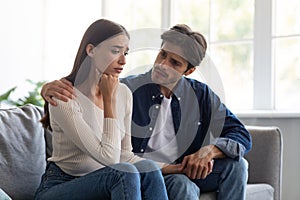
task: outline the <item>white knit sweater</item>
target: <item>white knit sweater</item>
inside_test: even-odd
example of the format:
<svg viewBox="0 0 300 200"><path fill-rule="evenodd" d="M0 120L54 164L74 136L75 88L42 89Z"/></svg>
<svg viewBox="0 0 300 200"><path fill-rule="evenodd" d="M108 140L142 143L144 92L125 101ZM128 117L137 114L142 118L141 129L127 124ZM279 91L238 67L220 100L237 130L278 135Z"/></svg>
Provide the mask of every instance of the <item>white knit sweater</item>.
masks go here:
<svg viewBox="0 0 300 200"><path fill-rule="evenodd" d="M106 166L121 162L128 162L133 163L144 159L134 155L132 151L130 129L131 131L132 96L131 92L124 84L120 83L116 92L116 119L108 118L104 118L104 112L87 98L86 96L76 89L76 98L65 102L56 99L58 106L49 106L51 126L53 130L53 136L52 140L53 146L53 151L52 156L47 160L55 162L64 172L74 176L81 176Z"/></svg>

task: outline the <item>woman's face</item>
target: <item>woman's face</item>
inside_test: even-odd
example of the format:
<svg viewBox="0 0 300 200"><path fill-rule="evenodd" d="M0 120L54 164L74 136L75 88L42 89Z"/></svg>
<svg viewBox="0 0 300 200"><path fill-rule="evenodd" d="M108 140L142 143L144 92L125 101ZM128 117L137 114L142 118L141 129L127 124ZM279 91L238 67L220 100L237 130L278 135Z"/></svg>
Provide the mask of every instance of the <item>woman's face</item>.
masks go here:
<svg viewBox="0 0 300 200"><path fill-rule="evenodd" d="M126 63L126 59L125 57L128 53L129 38L125 35L121 34L119 35L104 41L95 47L93 49L92 63L96 69L102 73L109 74L116 76L118 76L122 72L123 68Z"/></svg>

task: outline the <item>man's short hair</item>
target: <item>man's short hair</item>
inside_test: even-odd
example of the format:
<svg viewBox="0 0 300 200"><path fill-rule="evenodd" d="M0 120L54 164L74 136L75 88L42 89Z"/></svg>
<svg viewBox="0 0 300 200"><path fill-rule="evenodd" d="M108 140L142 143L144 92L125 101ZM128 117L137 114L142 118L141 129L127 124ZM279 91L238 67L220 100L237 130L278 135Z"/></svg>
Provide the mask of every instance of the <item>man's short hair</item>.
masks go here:
<svg viewBox="0 0 300 200"><path fill-rule="evenodd" d="M182 49L184 55L183 56L185 60L189 63L188 68L189 69L196 66L199 66L205 55L206 49L207 49L207 45L206 41L204 37L201 33L192 31L192 29L188 26L184 24L178 24L174 26L169 30L164 32L161 36L162 40L163 40L162 45L166 41L174 44Z"/></svg>

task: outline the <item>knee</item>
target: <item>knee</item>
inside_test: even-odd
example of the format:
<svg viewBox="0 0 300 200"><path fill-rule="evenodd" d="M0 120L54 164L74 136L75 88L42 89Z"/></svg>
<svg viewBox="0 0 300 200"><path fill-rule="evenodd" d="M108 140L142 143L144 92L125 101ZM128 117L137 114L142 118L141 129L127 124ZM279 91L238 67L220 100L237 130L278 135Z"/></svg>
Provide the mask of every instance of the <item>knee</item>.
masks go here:
<svg viewBox="0 0 300 200"><path fill-rule="evenodd" d="M176 183L180 183L182 185L187 185L188 183L192 183L188 177L182 174L173 174L169 175L166 175L166 181L170 182L171 184L172 182L178 184Z"/></svg>
<svg viewBox="0 0 300 200"><path fill-rule="evenodd" d="M229 166L232 175L238 179L240 179L244 181L247 181L248 177L248 163L246 159L243 158L239 160L238 161L230 159L229 158L228 164L228 168Z"/></svg>
<svg viewBox="0 0 300 200"><path fill-rule="evenodd" d="M180 174L173 174L169 175L166 175L165 177L165 181L168 185L172 185L171 186L175 184L175 185L187 188L192 187L192 189L195 185L198 188L186 175Z"/></svg>
<svg viewBox="0 0 300 200"><path fill-rule="evenodd" d="M239 168L238 173L241 175L239 176L243 176L246 181L248 180L248 161L245 159L243 158L239 160Z"/></svg>
<svg viewBox="0 0 300 200"><path fill-rule="evenodd" d="M116 164L111 166L109 166L115 170L120 171L118 172L133 173L138 173L138 170L135 166L135 165L128 163L120 163Z"/></svg>
<svg viewBox="0 0 300 200"><path fill-rule="evenodd" d="M200 195L200 191L199 187L186 176L182 174L170 174L172 175L168 175L164 176L165 180L165 183L169 196L173 198L170 199L183 199L183 197L189 199L198 199L199 195Z"/></svg>
<svg viewBox="0 0 300 200"><path fill-rule="evenodd" d="M115 178L113 178L114 182L121 183L119 182L126 183L127 185L131 185L132 187L137 186L139 186L140 181L140 177L139 173L137 169L133 164L127 163L119 163L112 166L114 172L109 174Z"/></svg>
<svg viewBox="0 0 300 200"><path fill-rule="evenodd" d="M137 168L140 173L149 172L160 172L160 168L158 166L154 161L150 160L144 160L140 161L134 164L136 168Z"/></svg>
<svg viewBox="0 0 300 200"><path fill-rule="evenodd" d="M241 176L249 174L248 173L248 163L246 159L243 158L241 159L237 162L234 162L233 166L235 173Z"/></svg>

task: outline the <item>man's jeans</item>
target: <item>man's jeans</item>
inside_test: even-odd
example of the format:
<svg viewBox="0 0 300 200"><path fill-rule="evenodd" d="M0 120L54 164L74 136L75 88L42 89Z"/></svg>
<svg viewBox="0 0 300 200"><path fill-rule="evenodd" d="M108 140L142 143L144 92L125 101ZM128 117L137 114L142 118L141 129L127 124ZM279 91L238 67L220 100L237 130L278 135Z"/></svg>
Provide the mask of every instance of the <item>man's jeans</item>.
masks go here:
<svg viewBox="0 0 300 200"><path fill-rule="evenodd" d="M42 178L41 184L36 193L35 199L52 200L58 199L61 200L72 200L76 199L80 200L99 199L125 200L132 199L138 200L143 199L155 200L160 199L168 199L163 177L160 170L153 161L145 160L135 163L136 164L122 163L116 164L112 166L103 168L90 173L84 176L78 177L71 176L63 172L58 166L51 162L47 165L46 171Z"/></svg>
<svg viewBox="0 0 300 200"><path fill-rule="evenodd" d="M247 179L248 179L248 162L244 158L239 161L234 160L229 158L219 159L214 160L213 172L204 179L198 179L190 180L187 176L180 174L173 174L164 176L169 198L171 200L198 200L201 194L207 192L217 191L217 200L243 200L245 199Z"/></svg>

